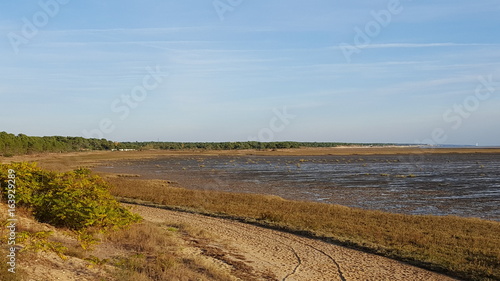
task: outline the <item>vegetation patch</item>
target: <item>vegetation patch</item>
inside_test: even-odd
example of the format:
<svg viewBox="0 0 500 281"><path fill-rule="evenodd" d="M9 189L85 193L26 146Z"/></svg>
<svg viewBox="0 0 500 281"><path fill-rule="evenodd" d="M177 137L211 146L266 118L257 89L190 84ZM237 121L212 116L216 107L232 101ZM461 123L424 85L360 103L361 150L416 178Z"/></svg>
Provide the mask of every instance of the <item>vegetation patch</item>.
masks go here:
<svg viewBox="0 0 500 281"><path fill-rule="evenodd" d="M81 168L69 172L59 173L44 170L38 167L36 163L21 163L5 164L0 166L0 180L4 197L8 197L8 185L9 179L8 170L14 171L16 175L16 182L15 199L17 207L25 207L31 209L36 220L58 227L65 227L76 231L89 228L95 228L105 230L122 227L138 221L141 218L120 205L109 192L110 185L100 177L90 174L90 170Z"/></svg>
<svg viewBox="0 0 500 281"><path fill-rule="evenodd" d="M115 148L116 144L111 141L103 139L88 139L81 137L46 136L42 137L29 136L22 134L15 135L4 132L0 132L0 156L9 157L16 155L21 155L46 152L66 152L90 150L107 150Z"/></svg>
<svg viewBox="0 0 500 281"><path fill-rule="evenodd" d="M183 239L180 235L188 235L170 231L168 226L166 230L160 225L147 222L133 225L129 228L110 233L106 238L107 242L128 251L130 255L113 258L107 262L119 269L114 274L117 280L145 281L156 280L208 280L227 281L234 280L230 273L213 267L203 259L205 257L187 256L182 253L182 249ZM90 257L92 262L96 265L104 261L95 257Z"/></svg>
<svg viewBox="0 0 500 281"><path fill-rule="evenodd" d="M27 210L30 216L40 222L64 229L69 229L77 238L81 247L86 251L98 242L96 234L122 228L142 219L119 204L109 192L110 185L99 176L91 175L88 169L78 169L64 173L60 173L44 170L38 167L36 163L21 162L21 163L4 164L0 165L0 182L2 195L11 208ZM34 232L25 231L21 232L16 228L16 244L24 244L23 251L36 252L40 251L53 252L64 259L67 248L59 243L50 241L51 232L44 231Z"/></svg>

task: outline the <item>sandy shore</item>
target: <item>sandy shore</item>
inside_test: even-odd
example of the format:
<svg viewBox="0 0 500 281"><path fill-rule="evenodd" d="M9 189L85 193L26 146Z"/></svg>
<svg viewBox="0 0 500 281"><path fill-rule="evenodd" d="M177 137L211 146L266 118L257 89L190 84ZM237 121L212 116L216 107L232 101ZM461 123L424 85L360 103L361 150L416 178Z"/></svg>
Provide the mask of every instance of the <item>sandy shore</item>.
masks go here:
<svg viewBox="0 0 500 281"><path fill-rule="evenodd" d="M243 270L251 280L404 280L412 281L423 280L447 281L455 279L383 257L292 234L264 228L229 220L136 205L125 204L148 221L156 223L181 224L190 225L208 232L210 237L215 237L209 240L203 239L190 241L205 253L212 253L214 257L226 263L234 266L236 270Z"/></svg>

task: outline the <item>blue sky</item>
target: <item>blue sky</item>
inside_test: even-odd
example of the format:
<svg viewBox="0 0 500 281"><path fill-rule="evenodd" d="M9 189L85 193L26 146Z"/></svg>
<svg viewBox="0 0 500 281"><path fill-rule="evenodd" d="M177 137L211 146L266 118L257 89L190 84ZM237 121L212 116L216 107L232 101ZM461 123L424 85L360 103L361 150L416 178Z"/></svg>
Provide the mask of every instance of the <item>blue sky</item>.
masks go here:
<svg viewBox="0 0 500 281"><path fill-rule="evenodd" d="M387 0L337 1L251 0L184 0L108 1L42 0L38 1L1 1L0 6L0 93L3 107L0 111L0 131L38 135L89 136L121 141L244 141L248 140L275 141L285 140L306 141L381 142L500 145L500 3L496 0L465 1Z"/></svg>

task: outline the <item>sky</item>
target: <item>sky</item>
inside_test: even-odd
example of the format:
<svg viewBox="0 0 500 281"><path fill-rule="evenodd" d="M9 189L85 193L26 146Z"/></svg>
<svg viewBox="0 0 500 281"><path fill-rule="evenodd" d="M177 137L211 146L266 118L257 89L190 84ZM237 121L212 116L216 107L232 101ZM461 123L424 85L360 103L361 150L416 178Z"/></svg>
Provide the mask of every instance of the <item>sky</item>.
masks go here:
<svg viewBox="0 0 500 281"><path fill-rule="evenodd" d="M104 138L116 141L180 141L184 142L241 141L299 141L413 143L500 146L500 2L496 0L467 1L463 0L362 0L350 1L328 0L144 0L140 1L120 0L47 0L33 1L0 1L0 131L37 136L78 136Z"/></svg>

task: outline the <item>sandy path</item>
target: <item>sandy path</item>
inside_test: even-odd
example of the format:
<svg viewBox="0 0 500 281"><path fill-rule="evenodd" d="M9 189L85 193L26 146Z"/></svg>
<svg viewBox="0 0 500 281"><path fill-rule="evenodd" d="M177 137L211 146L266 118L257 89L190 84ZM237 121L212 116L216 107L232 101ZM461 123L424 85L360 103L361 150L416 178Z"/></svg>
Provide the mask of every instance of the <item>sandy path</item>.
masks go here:
<svg viewBox="0 0 500 281"><path fill-rule="evenodd" d="M190 225L202 229L216 237L204 245L205 249L218 253L212 256L219 257L227 263L245 268L249 274L245 280L357 280L437 280L442 281L454 279L389 259L320 241L282 232L224 219L141 206L126 204L146 220L158 223L173 223Z"/></svg>

